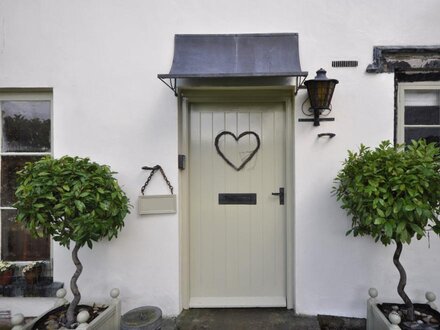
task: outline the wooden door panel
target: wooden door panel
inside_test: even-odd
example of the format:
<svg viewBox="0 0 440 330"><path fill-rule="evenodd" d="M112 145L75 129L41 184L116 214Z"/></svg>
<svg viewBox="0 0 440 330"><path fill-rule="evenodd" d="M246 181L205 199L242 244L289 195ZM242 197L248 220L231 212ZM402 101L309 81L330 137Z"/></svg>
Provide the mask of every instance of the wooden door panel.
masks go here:
<svg viewBox="0 0 440 330"><path fill-rule="evenodd" d="M201 103L191 105L190 118L190 152L189 156L190 182L190 307L285 306L286 287L285 232L285 207L279 204L279 199L271 194L284 186L285 178L285 114L282 103L253 104L249 103ZM241 171L237 171L226 163L217 153L214 143L217 134L226 130L231 132L237 136L244 131L254 131L260 138L260 149ZM257 147L256 138L247 134L237 142L231 136L224 136L219 141L219 148L229 160L238 166ZM257 193L257 205L218 205L218 193Z"/></svg>

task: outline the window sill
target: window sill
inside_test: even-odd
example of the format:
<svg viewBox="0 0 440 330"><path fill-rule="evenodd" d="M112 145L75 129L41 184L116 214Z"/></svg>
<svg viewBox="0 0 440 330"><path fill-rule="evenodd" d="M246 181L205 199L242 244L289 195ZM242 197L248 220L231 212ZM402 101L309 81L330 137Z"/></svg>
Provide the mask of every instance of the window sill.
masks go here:
<svg viewBox="0 0 440 330"><path fill-rule="evenodd" d="M60 282L53 282L52 277L41 278L39 283L33 285L27 284L23 277L13 278L12 284L8 285L0 285L0 296L5 297L56 297L56 291L64 286L64 283Z"/></svg>

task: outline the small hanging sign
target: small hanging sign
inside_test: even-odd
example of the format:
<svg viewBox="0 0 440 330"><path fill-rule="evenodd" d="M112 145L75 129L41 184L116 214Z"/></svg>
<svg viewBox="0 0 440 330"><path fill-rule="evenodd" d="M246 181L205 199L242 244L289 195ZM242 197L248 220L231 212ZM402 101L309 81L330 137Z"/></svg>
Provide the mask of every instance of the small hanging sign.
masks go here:
<svg viewBox="0 0 440 330"><path fill-rule="evenodd" d="M142 169L147 170L151 170L151 172L145 183L141 189L142 196L139 196L138 201L138 211L140 215L151 214L159 214L176 213L176 195L173 194L173 188L160 165L157 165L153 167L144 166ZM150 181L153 176L158 170L164 179L170 190L171 195L149 195L145 196L144 192Z"/></svg>

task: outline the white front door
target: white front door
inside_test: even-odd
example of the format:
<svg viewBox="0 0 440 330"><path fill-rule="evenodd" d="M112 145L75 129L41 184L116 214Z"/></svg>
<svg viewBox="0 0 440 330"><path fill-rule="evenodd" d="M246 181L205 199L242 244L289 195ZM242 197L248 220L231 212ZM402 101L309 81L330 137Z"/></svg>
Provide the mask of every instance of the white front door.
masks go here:
<svg viewBox="0 0 440 330"><path fill-rule="evenodd" d="M190 109L190 131L189 154L190 206L189 234L190 244L190 307L286 307L286 232L285 205L280 205L280 197L272 194L285 187L285 141L286 137L285 108L282 102L248 103L192 103ZM237 170L249 157L250 159L241 169Z"/></svg>

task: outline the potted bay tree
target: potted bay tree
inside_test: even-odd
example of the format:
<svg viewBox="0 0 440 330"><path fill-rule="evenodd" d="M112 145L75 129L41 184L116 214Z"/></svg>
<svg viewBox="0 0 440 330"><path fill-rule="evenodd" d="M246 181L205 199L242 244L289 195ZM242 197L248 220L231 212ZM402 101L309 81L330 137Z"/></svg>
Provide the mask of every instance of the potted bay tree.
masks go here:
<svg viewBox="0 0 440 330"><path fill-rule="evenodd" d="M417 321L415 315L413 303L405 292L407 278L405 270L400 261L400 257L404 244L410 244L414 238L421 239L430 231L436 234L440 234L440 222L438 218L440 211L440 149L434 144L428 144L423 140L419 140L406 146L402 145L394 146L388 141L384 141L374 150L362 145L357 153L349 151L348 157L345 161L335 180L334 192L342 207L352 219L351 228L347 233L356 236L368 235L385 245L395 244L395 252L393 256L393 261L400 274L397 291L405 306L399 310L394 306L395 312L399 312L399 317L409 324ZM433 317L433 321L440 321ZM417 316L422 314L416 311Z"/></svg>
<svg viewBox="0 0 440 330"><path fill-rule="evenodd" d="M130 206L128 198L119 185L112 172L108 166L100 165L85 158L65 156L56 160L49 156L32 163L27 163L23 169L17 173L17 188L16 193L17 201L14 205L17 209L17 221L25 226L35 237L49 236L63 247L70 248L73 243L72 257L76 270L71 279L70 286L74 298L70 304L65 315L65 319L60 322L68 329L76 322L76 308L81 298L77 282L83 268L78 255L79 249L86 245L91 249L94 243L104 238L112 239L117 236L124 224L124 219L129 211Z"/></svg>

